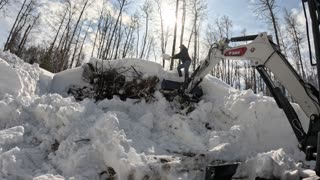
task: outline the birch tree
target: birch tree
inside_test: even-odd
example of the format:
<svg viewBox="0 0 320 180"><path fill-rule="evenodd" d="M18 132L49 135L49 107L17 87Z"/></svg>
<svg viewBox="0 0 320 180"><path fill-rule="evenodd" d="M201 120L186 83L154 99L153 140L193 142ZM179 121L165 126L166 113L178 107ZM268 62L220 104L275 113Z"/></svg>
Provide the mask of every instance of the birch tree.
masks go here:
<svg viewBox="0 0 320 180"><path fill-rule="evenodd" d="M298 23L297 18L293 13L285 9L285 18L284 16L285 21L287 34L289 35L290 39L292 44L290 49L291 49L294 58L295 56L296 60L296 65L299 73L305 80L306 78L306 76L303 63L302 60L301 49L301 45L303 41L303 35L300 29L301 29L301 25Z"/></svg>

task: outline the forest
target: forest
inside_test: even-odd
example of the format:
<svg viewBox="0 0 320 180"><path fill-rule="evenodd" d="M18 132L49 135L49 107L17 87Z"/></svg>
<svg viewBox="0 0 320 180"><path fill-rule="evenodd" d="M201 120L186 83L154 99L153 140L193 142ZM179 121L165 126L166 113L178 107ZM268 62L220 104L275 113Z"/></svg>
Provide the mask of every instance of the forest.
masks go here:
<svg viewBox="0 0 320 180"><path fill-rule="evenodd" d="M144 0L138 1L130 0L29 0L0 0L0 17L13 19L12 25L8 30L8 35L0 47L5 51L9 51L28 62L32 64L37 63L43 68L54 73L80 66L92 57L107 60L127 58L139 58L159 63L167 70L175 70L180 61L167 61L161 58L161 54L168 54L173 55L177 53L180 44L184 44L188 49L192 60L191 71L195 70L200 61L206 57L210 46L223 38L246 35L248 27L242 27L241 33L234 34L234 22L227 14L216 17L208 17L211 10L207 0ZM273 41L278 45L282 52L289 60L300 76L306 81L317 86L317 77L315 69L311 64L307 45L306 26L301 18L302 10L294 10L279 6L279 0L246 0L247 5L256 16L256 20L267 25L266 31L273 36ZM269 94L263 81L248 61L233 61L225 59L214 68L211 73L237 89L251 89L256 93L262 92L265 96Z"/></svg>

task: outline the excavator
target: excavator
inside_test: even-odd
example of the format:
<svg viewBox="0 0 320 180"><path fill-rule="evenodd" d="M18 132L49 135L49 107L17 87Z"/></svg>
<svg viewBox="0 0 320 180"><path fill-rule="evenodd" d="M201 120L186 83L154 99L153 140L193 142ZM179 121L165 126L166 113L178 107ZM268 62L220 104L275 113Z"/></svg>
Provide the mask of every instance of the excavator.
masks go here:
<svg viewBox="0 0 320 180"><path fill-rule="evenodd" d="M316 160L315 170L316 175L320 177L320 97L319 91L312 85L304 81L291 65L286 58L281 52L279 46L272 42L272 37L267 35L267 33L261 33L257 35L244 36L227 39L225 38L211 46L207 58L201 62L190 78L187 84L179 84L173 85L173 82L165 81L162 84L162 89L169 89L175 87L180 88L179 92L186 96L190 97L199 95L199 86L206 75L210 73L216 64L218 64L222 59L237 60L250 60L251 64L259 73L275 100L277 104L284 112L299 143L298 148L305 153L307 161ZM320 0L301 0L306 18L306 23L311 65L317 67L319 86L320 84L320 18ZM206 170L206 180L231 179L237 167L237 163L219 166L208 166ZM271 71L284 88L291 94L295 101L301 108L310 120L307 132L302 127L300 119L292 106L284 94L282 89L274 83L268 71ZM311 22L312 31L315 55L315 60L312 59L311 45L309 31L309 22ZM231 42L244 42L242 41L251 42L247 44L233 47L229 46ZM309 16L307 16L306 5L309 7Z"/></svg>

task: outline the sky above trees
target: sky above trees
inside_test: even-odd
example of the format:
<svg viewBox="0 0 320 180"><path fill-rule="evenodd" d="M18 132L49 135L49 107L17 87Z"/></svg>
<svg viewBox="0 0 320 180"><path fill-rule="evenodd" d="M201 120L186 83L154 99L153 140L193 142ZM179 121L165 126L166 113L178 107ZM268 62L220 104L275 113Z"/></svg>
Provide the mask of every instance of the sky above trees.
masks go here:
<svg viewBox="0 0 320 180"><path fill-rule="evenodd" d="M207 4L204 15L198 19L199 32L194 33L193 24L194 15L192 11L192 0L187 0L187 9L184 42L190 44L190 39L198 38L199 47L194 46L199 49L195 51L192 44L197 44L193 39L189 48L196 52L199 51L200 55L205 55L208 47L207 36L209 24L214 32L217 28L217 20L226 17L230 22L230 31L227 36L239 36L245 34L255 34L268 31L272 33L272 27L263 19L257 17L257 13L253 9L252 2L257 0L199 0ZM47 47L51 43L59 21L63 13L63 8L62 1L54 0L38 0L41 18L36 28L32 31L28 40L27 44L34 44ZM91 52L93 41L98 24L99 14L104 1L109 8L112 16L117 17L117 0L97 0L90 1L90 5L86 9L84 15L84 21L91 21L91 28L85 28L90 23L84 22L84 29L88 29L89 33L88 38L85 44L84 48ZM160 0L162 11L164 27L164 31L168 31L168 40L165 52L170 53L172 45L172 41L174 33L176 0ZM6 9L5 13L1 12L0 25L0 47L1 49L7 38L23 0L18 0L15 2L11 1L11 3ZM158 59L161 52L160 39L160 22L159 13L156 4L156 0L150 0L152 8L149 19L148 36L154 36L149 40L152 40L154 54L158 52ZM135 13L139 14L140 18L139 22L140 26L139 32L141 36L139 41L146 41L143 37L146 30L143 10L142 6L145 0L126 0L130 3L125 7L121 23L126 24L130 24L130 19ZM283 19L283 13L284 7L290 11L294 10L302 15L301 8L301 4L300 0L276 0L278 8L274 11L279 19ZM179 6L177 34L178 37L177 44L180 44L179 36L182 26L182 7L183 1L180 0ZM82 0L71 0L75 5ZM178 45L174 48L178 51ZM78 4L79 8L81 8L81 3ZM85 33L81 33L83 38ZM204 57L197 57L201 59Z"/></svg>
<svg viewBox="0 0 320 180"><path fill-rule="evenodd" d="M235 35L237 35L244 27L249 34L254 34L258 32L266 31L267 27L264 22L257 20L256 15L252 12L252 8L248 2L254 0L208 0L208 11L206 20L210 22L210 21L214 21L215 17L226 15L232 19L234 26ZM4 18L0 18L0 25L1 23L0 32L0 45L2 46L5 40L7 35L10 28L13 23L15 14L18 9L17 5L13 5L9 7L6 13L9 17ZM282 13L282 8L293 9L301 9L301 0L278 0L277 3L279 7L278 13ZM165 14L168 14L168 18L165 19L166 23L170 24L173 28L174 24L174 1L170 2L172 3L167 3L165 8L166 10ZM136 1L134 7L138 8L137 7L142 4L143 0L139 0L140 2ZM133 8L128 10L133 12L135 8ZM41 2L45 2L48 0L41 0ZM54 7L54 2L50 4Z"/></svg>
<svg viewBox="0 0 320 180"><path fill-rule="evenodd" d="M235 34L240 32L244 27L249 34L255 34L258 32L267 31L268 26L263 22L261 20L257 20L255 13L251 10L253 9L248 2L253 0L208 0L208 7L209 8L208 15L208 21L213 20L218 16L228 15L232 20L234 25ZM301 0L278 0L277 3L279 6L278 13L282 14L283 8L292 9L301 9L302 3L301 5Z"/></svg>

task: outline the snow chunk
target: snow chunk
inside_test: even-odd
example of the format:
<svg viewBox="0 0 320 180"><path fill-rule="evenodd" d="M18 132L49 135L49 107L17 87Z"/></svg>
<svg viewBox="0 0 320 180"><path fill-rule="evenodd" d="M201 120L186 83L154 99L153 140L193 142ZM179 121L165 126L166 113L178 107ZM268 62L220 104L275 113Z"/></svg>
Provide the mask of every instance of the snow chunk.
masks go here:
<svg viewBox="0 0 320 180"><path fill-rule="evenodd" d="M239 167L238 171L245 167L246 170L242 171L242 173L246 172L248 177L250 178L247 179L253 179L256 177L264 178L269 179L277 178L286 179L300 179L301 176L304 172L305 171L301 168L302 164L296 164L293 159L288 156L283 150L284 149L280 149L278 150L272 151L265 153L261 153L259 154L255 157L248 160L244 164Z"/></svg>
<svg viewBox="0 0 320 180"><path fill-rule="evenodd" d="M26 63L18 57L14 55L9 52L1 52L0 50L0 59L7 62L7 64L3 64L3 62L0 64L2 64L0 69L2 74L1 77L2 77L0 81L2 81L5 83L8 81L10 81L9 85L15 82L14 87L8 87L16 91L14 92L19 91L19 94L15 93L13 94L14 96L21 95L25 96L25 98L30 98L31 95L36 94L40 94L40 88L38 83L39 81L40 72L41 70L38 64L33 64L33 65ZM40 81L50 81L50 79L46 80L44 78ZM4 81L4 78L6 81Z"/></svg>
<svg viewBox="0 0 320 180"><path fill-rule="evenodd" d="M51 87L49 92L53 93L57 93L65 97L68 96L67 92L70 86L73 85L79 86L82 87L88 85L82 78L83 70L85 70L81 67L79 67L77 68L71 69L57 73L58 74L55 74L52 80L50 87Z"/></svg>
<svg viewBox="0 0 320 180"><path fill-rule="evenodd" d="M1 130L0 133L0 146L3 147L7 145L7 144L20 143L23 141L24 128L22 126L18 126L9 129Z"/></svg>
<svg viewBox="0 0 320 180"><path fill-rule="evenodd" d="M40 95L46 94L46 93L50 91L51 82L54 76L54 74L50 72L43 69L40 69L40 73L38 85L39 87Z"/></svg>
<svg viewBox="0 0 320 180"><path fill-rule="evenodd" d="M58 175L46 174L48 175L43 175L33 178L33 180L65 180L65 178L59 175Z"/></svg>
<svg viewBox="0 0 320 180"><path fill-rule="evenodd" d="M23 83L22 85L21 79L19 75L15 69L11 67L8 63L1 59L0 60L0 98L4 98L3 97L6 93L10 94L14 96L17 96L21 94Z"/></svg>
<svg viewBox="0 0 320 180"><path fill-rule="evenodd" d="M93 148L97 149L106 164L112 166L120 180L121 179L127 179L129 175L131 170L140 166L144 164L140 156L136 152L129 144L123 131L119 131L117 127L119 126L119 121L116 114L111 113L107 113L105 116L98 120L90 131L90 133L93 138Z"/></svg>

